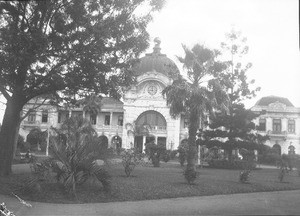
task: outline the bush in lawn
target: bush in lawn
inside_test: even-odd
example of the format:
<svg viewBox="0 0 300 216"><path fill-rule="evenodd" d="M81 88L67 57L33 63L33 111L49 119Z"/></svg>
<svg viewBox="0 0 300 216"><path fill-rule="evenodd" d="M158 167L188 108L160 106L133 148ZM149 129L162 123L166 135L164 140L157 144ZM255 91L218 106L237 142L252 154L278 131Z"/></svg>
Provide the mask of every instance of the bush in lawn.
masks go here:
<svg viewBox="0 0 300 216"><path fill-rule="evenodd" d="M173 160L175 159L177 154L178 154L178 150L172 150L170 154L170 159Z"/></svg>
<svg viewBox="0 0 300 216"><path fill-rule="evenodd" d="M247 161L241 160L237 160L231 161L224 159L221 160L217 159L212 159L207 161L210 168L225 169L238 169L242 170L246 168L244 167L249 167L250 165L250 169L254 169L256 167L255 163L251 163L249 166L249 163Z"/></svg>
<svg viewBox="0 0 300 216"><path fill-rule="evenodd" d="M264 145L263 145L259 151L258 160L259 163L263 164L274 165L274 166L278 164L276 163L281 159L281 155L279 154L278 154L277 150L268 146Z"/></svg>
<svg viewBox="0 0 300 216"><path fill-rule="evenodd" d="M289 157L288 159L287 155L282 155L280 160L279 161L278 166L279 164L280 169L279 170L278 178L280 182L283 182L285 176L288 172L289 162Z"/></svg>
<svg viewBox="0 0 300 216"><path fill-rule="evenodd" d="M162 160L167 163L170 159L171 158L170 154L171 156L171 150L165 150L162 155Z"/></svg>
<svg viewBox="0 0 300 216"><path fill-rule="evenodd" d="M139 150L135 149L130 149L128 150L124 150L121 152L122 160L122 164L123 164L126 176L129 177L133 171L135 167L142 159L142 154L137 151Z"/></svg>
<svg viewBox="0 0 300 216"><path fill-rule="evenodd" d="M151 160L154 167L159 167L160 165L160 159L161 157L164 153L166 149L165 150L165 145L164 145L160 143L156 145L154 142L149 142L151 143L146 144L146 153L149 157L150 161Z"/></svg>
<svg viewBox="0 0 300 216"><path fill-rule="evenodd" d="M47 169L56 174L55 178L57 182L61 182L66 190L72 193L76 198L76 187L86 182L90 178L94 178L101 182L105 191L108 191L110 187L110 176L104 168L96 164L97 155L90 149L93 149L89 146L91 139L96 133L90 123L84 119L79 117L73 117L66 120L58 131L65 134L67 138L66 144L62 139L56 139L56 143L50 146L50 150L51 158L45 161L41 164L40 168Z"/></svg>
<svg viewBox="0 0 300 216"><path fill-rule="evenodd" d="M254 161L255 157L254 152L246 149L240 149L240 151L239 151L243 158L242 161L244 162L240 165L242 165L242 169L244 169L240 172L240 176L239 178L240 182L245 183L249 181L250 174L252 169L255 168L255 164Z"/></svg>
<svg viewBox="0 0 300 216"><path fill-rule="evenodd" d="M196 179L197 175L197 173L194 167L192 167L186 166L188 167L184 170L184 174L185 178L188 182L188 184L189 184L193 183Z"/></svg>
<svg viewBox="0 0 300 216"><path fill-rule="evenodd" d="M251 170L244 170L240 172L239 179L240 182L245 183L249 181L250 174Z"/></svg>
<svg viewBox="0 0 300 216"><path fill-rule="evenodd" d="M20 135L18 135L17 146L17 150L18 148L21 152L25 152L28 150L26 149L25 148L25 144L24 137Z"/></svg>

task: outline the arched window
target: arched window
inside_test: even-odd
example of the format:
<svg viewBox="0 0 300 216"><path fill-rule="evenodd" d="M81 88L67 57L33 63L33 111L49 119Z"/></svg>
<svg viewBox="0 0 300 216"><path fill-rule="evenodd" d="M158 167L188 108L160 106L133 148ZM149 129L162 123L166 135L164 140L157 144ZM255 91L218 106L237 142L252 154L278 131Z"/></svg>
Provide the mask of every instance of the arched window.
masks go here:
<svg viewBox="0 0 300 216"><path fill-rule="evenodd" d="M145 125L149 125L153 128L154 127L159 128L166 129L166 121L164 117L159 113L155 111L147 111L143 113L137 118L136 125L139 126Z"/></svg>

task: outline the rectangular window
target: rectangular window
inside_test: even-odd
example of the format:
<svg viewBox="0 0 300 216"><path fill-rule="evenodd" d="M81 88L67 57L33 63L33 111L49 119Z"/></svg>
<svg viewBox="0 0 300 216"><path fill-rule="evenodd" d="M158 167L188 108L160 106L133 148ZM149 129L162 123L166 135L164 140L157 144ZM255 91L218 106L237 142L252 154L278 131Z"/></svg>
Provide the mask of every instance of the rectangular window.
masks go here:
<svg viewBox="0 0 300 216"><path fill-rule="evenodd" d="M123 117L124 116L120 115L118 117L118 126L123 126Z"/></svg>
<svg viewBox="0 0 300 216"><path fill-rule="evenodd" d="M90 121L92 125L96 125L97 121L97 115L93 114L91 114L90 117Z"/></svg>
<svg viewBox="0 0 300 216"><path fill-rule="evenodd" d="M274 133L278 132L277 133L280 132L281 132L281 119L273 119L273 132L276 132Z"/></svg>
<svg viewBox="0 0 300 216"><path fill-rule="evenodd" d="M288 120L288 132L291 133L295 133L295 120Z"/></svg>
<svg viewBox="0 0 300 216"><path fill-rule="evenodd" d="M35 122L36 120L36 113L35 112L31 112L28 116L28 122Z"/></svg>
<svg viewBox="0 0 300 216"><path fill-rule="evenodd" d="M106 116L105 114L104 125L110 125L110 116L108 113Z"/></svg>
<svg viewBox="0 0 300 216"><path fill-rule="evenodd" d="M48 111L46 110L47 111L43 111L42 114L42 123L47 123L48 121Z"/></svg>
<svg viewBox="0 0 300 216"><path fill-rule="evenodd" d="M258 130L261 131L266 131L266 119L259 119L259 123Z"/></svg>

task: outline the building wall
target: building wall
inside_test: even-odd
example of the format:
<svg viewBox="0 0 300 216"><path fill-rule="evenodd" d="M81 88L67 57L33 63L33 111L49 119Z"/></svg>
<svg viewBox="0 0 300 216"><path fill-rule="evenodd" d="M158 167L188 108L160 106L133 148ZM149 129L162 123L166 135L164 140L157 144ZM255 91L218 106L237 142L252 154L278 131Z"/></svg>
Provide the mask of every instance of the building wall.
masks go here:
<svg viewBox="0 0 300 216"><path fill-rule="evenodd" d="M263 135L267 135L271 138L265 144L271 147L278 143L281 147L281 153L288 154L288 149L291 144L295 147L295 153L300 155L300 108L288 107L284 104L277 102L276 103L272 103L267 106L259 106L257 105L251 108L251 110L257 113L265 112L266 113L261 115L256 119L254 120L255 124L259 126L259 119L266 119L266 131L259 131ZM273 119L281 119L281 131L276 133L273 129ZM288 132L288 122L289 118L291 120L295 120L295 133Z"/></svg>
<svg viewBox="0 0 300 216"><path fill-rule="evenodd" d="M152 110L162 114L166 120L167 126L166 130L149 131L156 137L166 137L166 147L169 149L176 149L179 144L180 124L180 117L177 119L172 119L169 113L169 109L166 104L166 102L161 93L166 86L171 83L171 80L162 74L155 72L149 72L138 77L139 82L137 86L133 86L124 96L124 123L125 127L123 127L123 140L127 149L133 147L134 139L134 134L129 134L128 136L128 131L134 127L135 122L142 113ZM157 91L154 93L149 92L149 88L153 87L154 85Z"/></svg>

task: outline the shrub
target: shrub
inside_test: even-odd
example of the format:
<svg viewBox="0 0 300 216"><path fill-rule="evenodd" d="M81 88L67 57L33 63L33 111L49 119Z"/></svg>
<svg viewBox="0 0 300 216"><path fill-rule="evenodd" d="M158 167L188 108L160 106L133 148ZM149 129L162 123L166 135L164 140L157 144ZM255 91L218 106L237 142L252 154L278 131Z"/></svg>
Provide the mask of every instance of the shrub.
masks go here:
<svg viewBox="0 0 300 216"><path fill-rule="evenodd" d="M278 162L279 167L280 167L279 171L278 178L280 182L283 182L285 176L288 172L288 169L292 170L291 159L288 155L283 154Z"/></svg>
<svg viewBox="0 0 300 216"><path fill-rule="evenodd" d="M60 139L52 140L55 142L50 147L51 158L48 159L39 164L36 163L33 168L36 173L47 171L53 172L55 175L56 182L61 182L66 190L76 196L76 187L86 182L90 178L94 178L101 182L105 191L110 190L110 175L104 168L96 164L97 155L91 150L89 143L92 136L96 134L90 123L79 117L74 117L65 121L61 128L58 132L66 134L67 142L65 143ZM45 178L42 180L51 180L47 177L39 176L38 180Z"/></svg>
<svg viewBox="0 0 300 216"><path fill-rule="evenodd" d="M25 140L24 142L24 137L20 135L18 135L17 145L17 149L20 149L18 150L25 152L23 151L27 151L24 149Z"/></svg>
<svg viewBox="0 0 300 216"><path fill-rule="evenodd" d="M240 174L239 178L240 182L245 183L249 181L250 174L251 170L244 170L240 172Z"/></svg>
<svg viewBox="0 0 300 216"><path fill-rule="evenodd" d="M174 160L178 152L178 150L172 150L170 154L170 159L173 160Z"/></svg>
<svg viewBox="0 0 300 216"><path fill-rule="evenodd" d="M160 165L160 160L162 156L166 150L164 145L160 143L157 145L153 142L146 144L146 151L145 151L149 158L151 160L154 167L159 167Z"/></svg>
<svg viewBox="0 0 300 216"><path fill-rule="evenodd" d="M194 167L190 166L186 166L188 167L184 170L184 174L185 178L189 184L191 184L196 180L197 174L197 173Z"/></svg>
<svg viewBox="0 0 300 216"><path fill-rule="evenodd" d="M212 159L207 161L209 166L209 167L213 168L222 169L242 169L240 170L250 169L250 170L255 168L256 166L257 165L253 162L249 163L248 161L242 160L235 160L231 161L223 159L221 160L216 159Z"/></svg>
<svg viewBox="0 0 300 216"><path fill-rule="evenodd" d="M167 163L170 159L171 158L170 154L171 156L171 150L165 150L162 155L162 160Z"/></svg>
<svg viewBox="0 0 300 216"><path fill-rule="evenodd" d="M142 156L141 153L138 152L137 149L128 149L130 150L125 150L121 153L122 159L122 164L123 164L126 176L129 177L133 171L136 165L142 160Z"/></svg>

